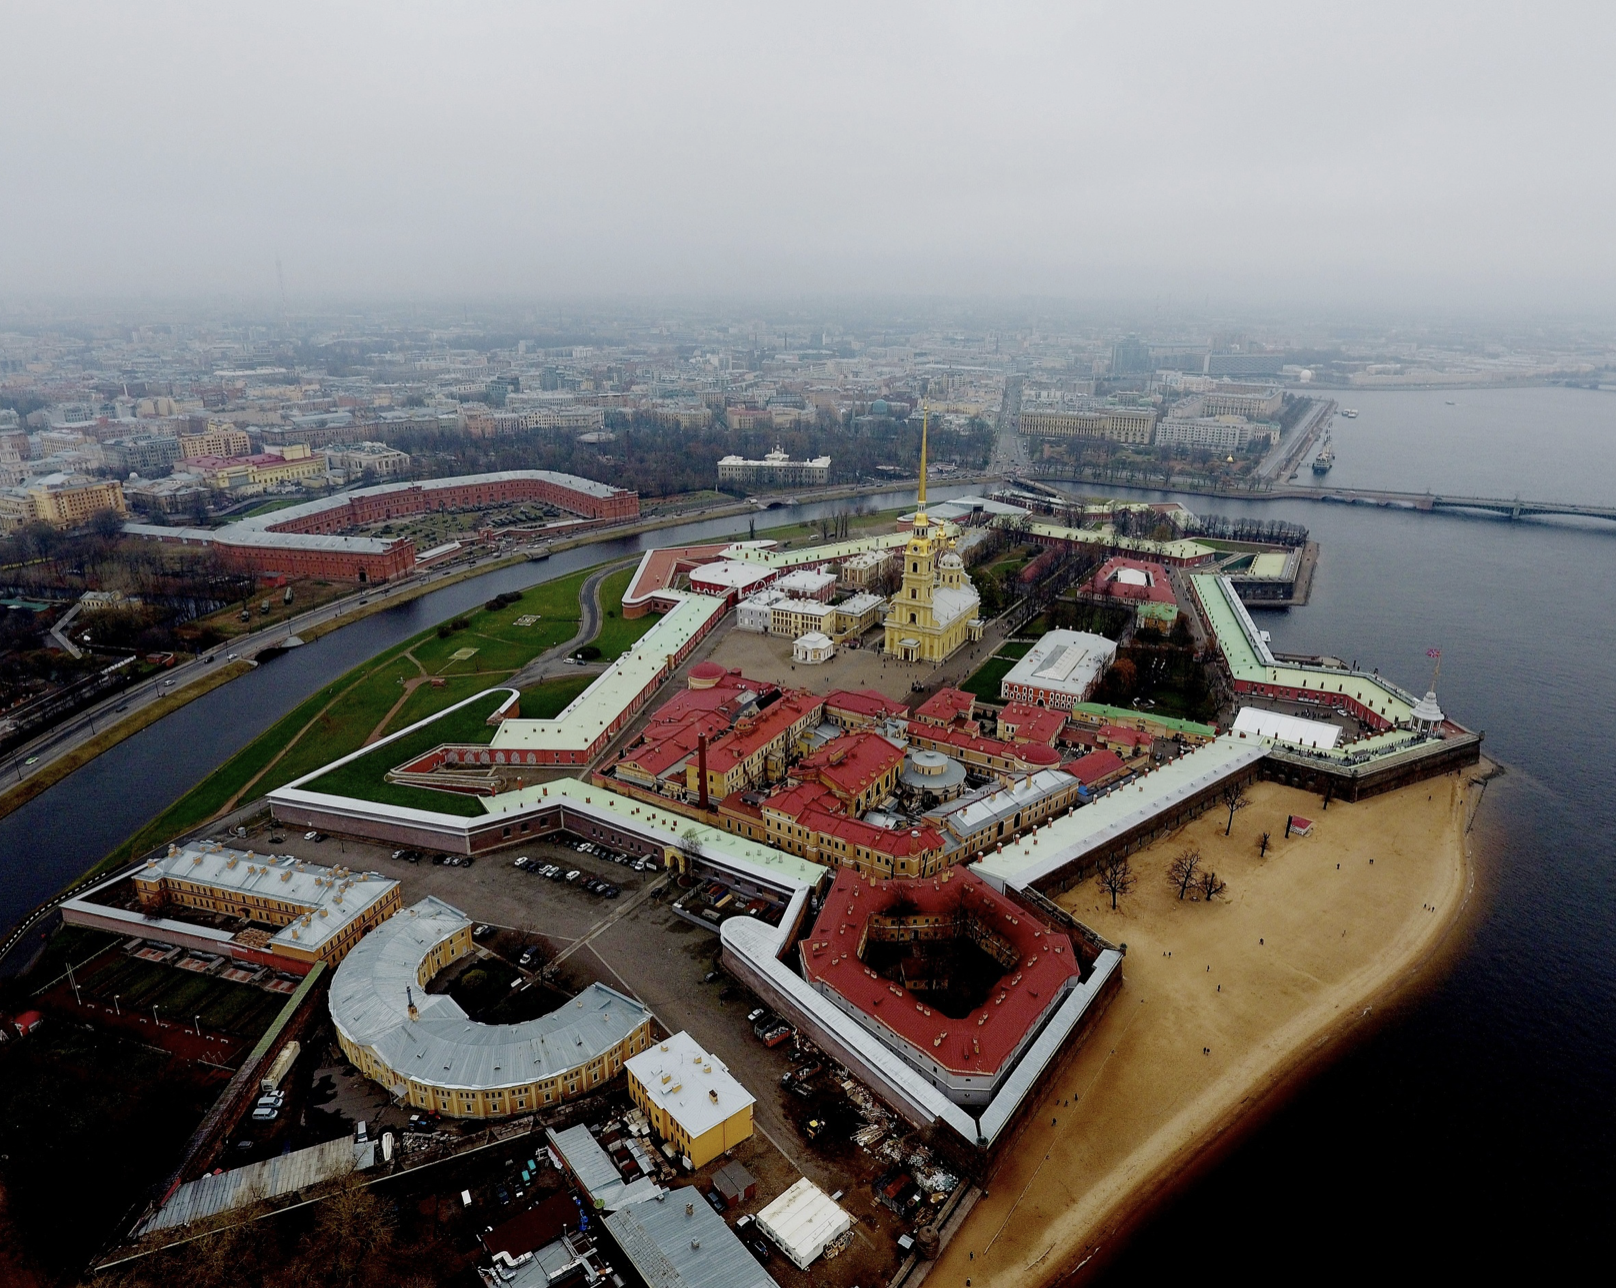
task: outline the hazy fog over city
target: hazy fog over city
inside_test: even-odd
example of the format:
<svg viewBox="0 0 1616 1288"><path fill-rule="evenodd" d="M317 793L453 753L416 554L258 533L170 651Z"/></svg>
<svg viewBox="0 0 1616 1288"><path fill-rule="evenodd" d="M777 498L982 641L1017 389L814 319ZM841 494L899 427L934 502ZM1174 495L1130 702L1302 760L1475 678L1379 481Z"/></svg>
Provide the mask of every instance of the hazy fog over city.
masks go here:
<svg viewBox="0 0 1616 1288"><path fill-rule="evenodd" d="M1034 4L1009 6L485 5L452 11L425 5L287 3L256 9L156 4L7 6L0 41L12 53L0 147L0 297L276 298L278 256L289 300L579 296L838 294L1039 295L1175 307L1245 306L1601 309L1616 278L1616 176L1597 156L1611 128L1616 15L1605 5Z"/></svg>

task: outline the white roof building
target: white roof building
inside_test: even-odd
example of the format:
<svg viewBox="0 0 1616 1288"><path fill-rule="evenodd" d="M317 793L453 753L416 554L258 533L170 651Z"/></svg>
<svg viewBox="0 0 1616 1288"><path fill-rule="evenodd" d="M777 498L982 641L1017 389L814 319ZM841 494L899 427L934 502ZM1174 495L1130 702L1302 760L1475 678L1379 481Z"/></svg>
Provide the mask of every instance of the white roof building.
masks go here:
<svg viewBox="0 0 1616 1288"><path fill-rule="evenodd" d="M758 1213L756 1223L759 1229L780 1247L789 1260L805 1271L824 1251L826 1246L851 1229L851 1217L814 1184L804 1176Z"/></svg>
<svg viewBox="0 0 1616 1288"><path fill-rule="evenodd" d="M755 1098L731 1074L719 1058L703 1050L687 1032L680 1031L624 1062L630 1077L639 1083L651 1100L675 1121L693 1141L756 1103Z"/></svg>
<svg viewBox="0 0 1616 1288"><path fill-rule="evenodd" d="M1001 696L1007 699L1068 710L1075 704L1086 700L1116 656L1116 644L1105 637L1085 632L1055 630L1045 634L1024 657L1001 680Z"/></svg>
<svg viewBox="0 0 1616 1288"><path fill-rule="evenodd" d="M802 568L785 574L779 578L775 585L790 596L807 599L818 599L827 598L833 593L837 583L836 575L823 569Z"/></svg>
<svg viewBox="0 0 1616 1288"><path fill-rule="evenodd" d="M1312 720L1254 707L1241 707L1232 726L1234 732L1251 734L1314 749L1334 749L1342 731L1340 727L1329 722Z"/></svg>
<svg viewBox="0 0 1616 1288"><path fill-rule="evenodd" d="M826 662L835 654L836 646L829 636L817 631L807 633L793 642L793 661L809 664L820 664Z"/></svg>
<svg viewBox="0 0 1616 1288"><path fill-rule="evenodd" d="M703 593L725 593L732 591L745 595L770 582L774 575L773 571L754 564L735 560L719 560L693 570L689 575L691 587Z"/></svg>
<svg viewBox="0 0 1616 1288"><path fill-rule="evenodd" d="M783 591L771 587L742 600L737 606L736 629L765 634L769 632L772 619L772 609L774 605L785 601L788 597Z"/></svg>

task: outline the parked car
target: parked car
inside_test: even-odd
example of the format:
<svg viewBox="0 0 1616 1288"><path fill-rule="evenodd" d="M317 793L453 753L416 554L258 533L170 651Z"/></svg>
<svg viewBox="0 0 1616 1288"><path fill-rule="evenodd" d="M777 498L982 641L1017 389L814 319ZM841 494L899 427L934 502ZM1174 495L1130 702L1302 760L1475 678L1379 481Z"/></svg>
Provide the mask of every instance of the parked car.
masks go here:
<svg viewBox="0 0 1616 1288"><path fill-rule="evenodd" d="M581 871L576 869L566 873L564 879L569 883L576 883L582 875Z"/></svg>
<svg viewBox="0 0 1616 1288"><path fill-rule="evenodd" d="M474 928L473 933L473 939L483 939L491 936L494 932L494 926L484 923Z"/></svg>
<svg viewBox="0 0 1616 1288"><path fill-rule="evenodd" d="M530 945L520 956L518 964L524 968L531 967L539 957L541 950L538 945Z"/></svg>
<svg viewBox="0 0 1616 1288"><path fill-rule="evenodd" d="M620 893L620 888L614 884L605 882L604 896L608 899L614 899L618 897Z"/></svg>
<svg viewBox="0 0 1616 1288"><path fill-rule="evenodd" d="M251 1120L257 1122L267 1122L272 1121L278 1117L279 1109L273 1106L259 1106L254 1109L251 1115Z"/></svg>
<svg viewBox="0 0 1616 1288"><path fill-rule="evenodd" d="M703 1196L712 1208L721 1215L725 1212L725 1204L723 1199L715 1189L704 1192Z"/></svg>
<svg viewBox="0 0 1616 1288"><path fill-rule="evenodd" d="M754 1025L758 1023L764 1016L768 1014L766 1008L758 1007L751 1011L747 1016L747 1022Z"/></svg>
<svg viewBox="0 0 1616 1288"><path fill-rule="evenodd" d="M305 833L303 839L307 841L316 841L322 839L320 833L311 830L311 831Z"/></svg>
<svg viewBox="0 0 1616 1288"><path fill-rule="evenodd" d="M527 869L532 861L526 856L520 856L514 860L513 866L519 869Z"/></svg>
<svg viewBox="0 0 1616 1288"><path fill-rule="evenodd" d="M770 1259L771 1253L768 1243L763 1238L754 1238L746 1241L746 1247L761 1264L767 1264Z"/></svg>

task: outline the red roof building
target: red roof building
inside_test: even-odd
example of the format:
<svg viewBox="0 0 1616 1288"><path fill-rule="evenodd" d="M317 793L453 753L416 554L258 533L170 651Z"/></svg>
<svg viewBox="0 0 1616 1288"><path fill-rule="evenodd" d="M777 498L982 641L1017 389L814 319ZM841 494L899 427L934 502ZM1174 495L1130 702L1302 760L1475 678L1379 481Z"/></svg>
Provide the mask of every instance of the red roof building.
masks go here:
<svg viewBox="0 0 1616 1288"><path fill-rule="evenodd" d="M887 698L874 689L856 691L838 690L825 695L825 715L828 720L845 728L852 729L880 723L890 719L905 719L908 715L908 708L902 704Z"/></svg>
<svg viewBox="0 0 1616 1288"><path fill-rule="evenodd" d="M827 866L844 867L862 874L881 877L930 875L944 867L942 834L929 824L911 828L882 828L855 818L832 790L818 782L803 782L765 799L760 806L767 841L775 847Z"/></svg>
<svg viewBox="0 0 1616 1288"><path fill-rule="evenodd" d="M948 728L932 726L911 721L907 729L911 747L941 752L977 770L1019 773L1060 763L1060 756L1052 748L1030 743L1015 743L979 736L966 730L976 728L974 721L964 728Z"/></svg>
<svg viewBox="0 0 1616 1288"><path fill-rule="evenodd" d="M959 689L944 687L914 711L912 719L938 726L949 726L973 724L975 696ZM977 732L974 726L970 731Z"/></svg>
<svg viewBox="0 0 1616 1288"><path fill-rule="evenodd" d="M1081 966L1071 938L965 869L951 869L937 878L873 881L845 869L840 872L807 939L800 946L805 978L823 995L859 1019L879 1040L957 1103L985 1105L1046 1019L1080 980ZM985 999L961 1015L958 1007L978 996ZM969 980L951 976L952 971L973 971Z"/></svg>
<svg viewBox="0 0 1616 1288"><path fill-rule="evenodd" d="M996 729L999 738L1021 743L1035 743L1053 747L1065 727L1067 717L1065 712L1013 702L1001 709Z"/></svg>
<svg viewBox="0 0 1616 1288"><path fill-rule="evenodd" d="M1122 758L1113 751L1099 750L1073 760L1064 766L1065 771L1076 777L1089 789L1100 787L1123 777L1131 772Z"/></svg>
<svg viewBox="0 0 1616 1288"><path fill-rule="evenodd" d="M1151 749L1154 742L1154 736L1144 731L1108 724L1101 727L1095 737L1096 746L1116 752L1125 757L1133 757Z"/></svg>
<svg viewBox="0 0 1616 1288"><path fill-rule="evenodd" d="M797 764L792 771L792 779L821 784L835 794L848 810L858 814L871 808L894 790L903 765L904 751L880 735L872 732L854 732L835 739Z"/></svg>
<svg viewBox="0 0 1616 1288"><path fill-rule="evenodd" d="M803 691L785 690L777 701L759 710L756 715L741 717L730 730L711 742L707 749L707 798L716 801L748 787L755 787L784 775L784 751L821 721L824 700ZM687 794L692 798L699 796L698 765L687 761Z"/></svg>
<svg viewBox="0 0 1616 1288"><path fill-rule="evenodd" d="M1167 569L1160 564L1115 556L1106 562L1082 588L1082 595L1091 600L1126 603L1134 606L1138 620L1166 629L1176 620L1178 608Z"/></svg>

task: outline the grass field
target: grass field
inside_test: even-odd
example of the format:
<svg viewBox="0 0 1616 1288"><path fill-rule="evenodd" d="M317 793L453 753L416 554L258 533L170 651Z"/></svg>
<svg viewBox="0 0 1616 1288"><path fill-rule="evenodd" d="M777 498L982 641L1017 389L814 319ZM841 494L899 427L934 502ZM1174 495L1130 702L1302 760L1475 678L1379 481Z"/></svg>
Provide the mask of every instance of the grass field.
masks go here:
<svg viewBox="0 0 1616 1288"><path fill-rule="evenodd" d="M431 791L386 782L386 772L443 743L489 743L496 729L485 721L508 697L502 690L447 715L414 732L313 779L306 786L308 790L348 796L360 799L476 817L484 812L477 799L456 793Z"/></svg>
<svg viewBox="0 0 1616 1288"><path fill-rule="evenodd" d="M960 687L979 698L995 702L1000 701L1000 682L1015 664L1016 659L995 654L982 664Z"/></svg>
<svg viewBox="0 0 1616 1288"><path fill-rule="evenodd" d="M913 510L913 505L862 514L855 514L851 517L847 540L876 533L888 533L892 531L894 522L898 517ZM757 537L801 544L806 538L817 544L828 539L821 537L817 523L808 522L758 529ZM849 508L857 502L851 498L848 502ZM827 538L832 541L842 538Z"/></svg>
<svg viewBox="0 0 1616 1288"><path fill-rule="evenodd" d="M622 617L622 598L636 569L633 565L606 577L600 585L600 599L603 615L600 630L593 643L600 649L603 659L612 660L629 649L653 627L660 618L653 613L630 621Z"/></svg>
<svg viewBox="0 0 1616 1288"><path fill-rule="evenodd" d="M1036 640L1018 639L1004 642L996 651L993 656L1018 660L1026 655L1036 644Z"/></svg>
<svg viewBox="0 0 1616 1288"><path fill-rule="evenodd" d="M557 716L598 677L587 674L548 680L538 685L523 689L520 707L522 717L532 719L549 719Z"/></svg>
<svg viewBox="0 0 1616 1288"><path fill-rule="evenodd" d="M436 673L459 648L476 647L479 651L467 664L454 664L443 689L421 684L387 722L386 731L395 731L503 680L539 652L571 637L577 631L579 591L596 566L524 591L520 600L492 611L481 607L461 615L468 627L440 640L435 627L389 649L310 697L110 854L97 868L104 871L206 822L239 794L250 800L360 748L400 697L399 679ZM592 678L580 675L535 689L538 705L523 713L557 714ZM643 633L658 620L653 616L630 623L608 618L606 622ZM431 807L445 809L461 798L433 791ZM533 627L517 627L517 619L536 614L541 620ZM396 789L411 792L410 802L420 804L418 789ZM602 606L613 605L603 586ZM510 663L497 671L490 662ZM438 736L435 742L463 739ZM620 588L615 603L620 612Z"/></svg>

